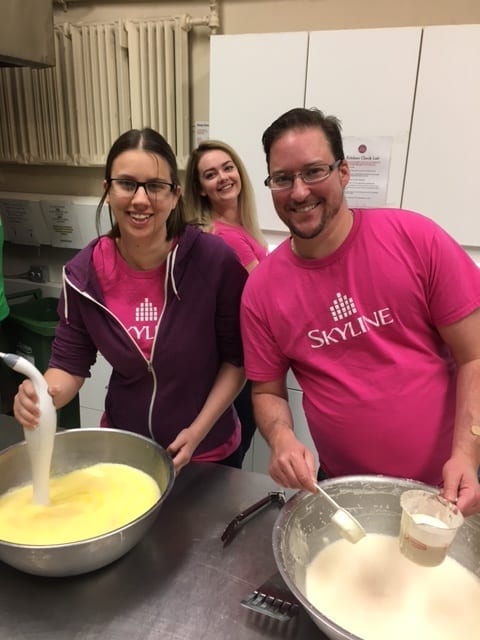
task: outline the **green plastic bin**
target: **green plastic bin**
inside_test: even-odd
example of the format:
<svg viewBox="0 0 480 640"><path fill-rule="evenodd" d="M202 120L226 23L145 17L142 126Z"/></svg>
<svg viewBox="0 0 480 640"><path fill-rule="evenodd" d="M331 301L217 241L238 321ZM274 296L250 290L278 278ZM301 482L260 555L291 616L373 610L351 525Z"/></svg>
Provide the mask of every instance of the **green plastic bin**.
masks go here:
<svg viewBox="0 0 480 640"><path fill-rule="evenodd" d="M5 328L10 352L24 357L37 367L43 373L47 369L53 340L58 319L57 309L58 299L54 297L42 297L42 289L35 289L8 295L7 297L11 312L5 321ZM80 427L80 417L79 400L78 395L67 405L58 411L57 418L57 425L62 428ZM14 303L13 299L30 297L26 302ZM14 372L19 384L24 376Z"/></svg>

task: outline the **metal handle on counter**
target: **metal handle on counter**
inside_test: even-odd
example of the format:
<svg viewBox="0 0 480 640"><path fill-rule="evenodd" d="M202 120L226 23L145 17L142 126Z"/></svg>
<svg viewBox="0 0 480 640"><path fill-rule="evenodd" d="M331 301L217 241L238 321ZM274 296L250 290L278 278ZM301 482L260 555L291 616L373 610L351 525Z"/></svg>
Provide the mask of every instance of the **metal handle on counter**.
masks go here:
<svg viewBox="0 0 480 640"><path fill-rule="evenodd" d="M242 522L254 513L271 504L277 503L281 506L285 505L286 497L284 491L278 491L274 492L269 492L267 496L258 501L244 510L234 518L232 520L227 526L222 534L221 539L226 547L231 542Z"/></svg>

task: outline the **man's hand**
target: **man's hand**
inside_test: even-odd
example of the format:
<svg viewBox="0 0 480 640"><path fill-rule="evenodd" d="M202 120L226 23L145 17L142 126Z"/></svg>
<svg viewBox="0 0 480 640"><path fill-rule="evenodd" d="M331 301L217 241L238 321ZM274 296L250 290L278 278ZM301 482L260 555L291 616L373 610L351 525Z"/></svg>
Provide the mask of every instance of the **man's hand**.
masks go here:
<svg viewBox="0 0 480 640"><path fill-rule="evenodd" d="M289 488L302 489L313 493L316 491L314 483L316 478L315 461L314 457L310 450L297 440L292 430L288 429L282 429L270 442L272 450L269 468L269 472L273 480L282 486Z"/></svg>
<svg viewBox="0 0 480 640"><path fill-rule="evenodd" d="M480 485L478 479L477 470L473 464L470 457L459 454L454 454L445 464L443 468L443 477L444 483L441 495L448 500L456 503L460 511L466 516L472 515L476 513L480 513Z"/></svg>

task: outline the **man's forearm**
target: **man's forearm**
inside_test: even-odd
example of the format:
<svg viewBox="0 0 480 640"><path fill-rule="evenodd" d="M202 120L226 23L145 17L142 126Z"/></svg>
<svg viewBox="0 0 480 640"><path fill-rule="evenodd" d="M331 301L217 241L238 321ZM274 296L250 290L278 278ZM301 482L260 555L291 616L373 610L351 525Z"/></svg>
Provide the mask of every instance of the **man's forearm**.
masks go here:
<svg viewBox="0 0 480 640"><path fill-rule="evenodd" d="M269 445L273 448L276 440L280 434L290 430L293 434L293 419L287 399L271 393L253 393L253 401L254 411L257 427Z"/></svg>
<svg viewBox="0 0 480 640"><path fill-rule="evenodd" d="M480 428L480 361L476 360L471 362L466 363L459 367L457 375L457 397L455 426L452 445L452 455L459 454L466 456L472 459L473 464L480 465L480 438L475 432L475 427Z"/></svg>

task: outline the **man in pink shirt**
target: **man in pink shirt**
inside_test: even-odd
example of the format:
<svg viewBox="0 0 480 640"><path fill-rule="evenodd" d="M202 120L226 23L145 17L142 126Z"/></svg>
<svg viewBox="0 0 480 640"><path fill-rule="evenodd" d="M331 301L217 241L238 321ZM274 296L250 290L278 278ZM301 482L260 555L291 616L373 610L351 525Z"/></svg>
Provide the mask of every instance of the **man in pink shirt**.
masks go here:
<svg viewBox="0 0 480 640"><path fill-rule="evenodd" d="M416 213L394 209L350 210L343 195L349 179L338 120L313 110L299 108L282 115L264 132L263 141L269 172L266 185L270 187L276 211L292 235L255 269L247 282L242 299L242 329L247 377L253 381L253 397L257 424L272 449L270 474L281 485L313 491L316 472L312 453L296 439L286 393L286 373L291 368L303 390L304 410L323 471L329 476L356 474L380 474L411 478L443 487L444 497L457 503L465 515L480 511L480 488L477 476L480 459L480 437L474 433L480 422L480 271L462 248L434 222Z"/></svg>

